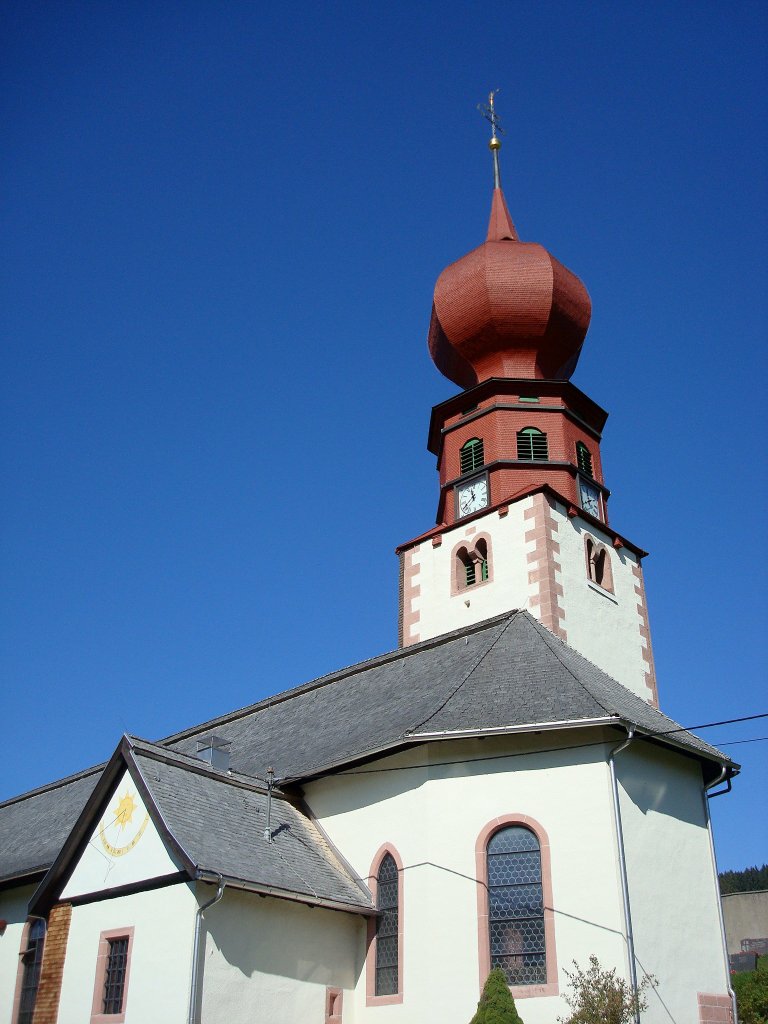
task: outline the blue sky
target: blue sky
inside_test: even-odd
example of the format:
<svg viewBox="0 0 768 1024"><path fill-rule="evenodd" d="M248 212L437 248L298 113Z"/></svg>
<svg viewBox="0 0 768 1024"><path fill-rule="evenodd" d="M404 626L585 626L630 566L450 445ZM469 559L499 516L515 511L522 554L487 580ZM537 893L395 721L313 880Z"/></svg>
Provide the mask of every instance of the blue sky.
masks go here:
<svg viewBox="0 0 768 1024"><path fill-rule="evenodd" d="M486 128L475 107L495 87L506 130L501 164L506 197L522 239L542 242L587 284L595 312L574 382L610 412L602 449L614 527L650 552L645 573L663 709L688 725L768 712L765 676L765 550L766 96L766 15L762 4L509 3L486 6L445 1L419 4L18 3L4 6L2 205L3 472L2 711L5 729L0 799L103 760L125 730L154 739L397 644L397 564L393 548L434 523L438 482L425 440L430 408L456 391L430 363L425 344L434 282L441 268L483 240L492 188ZM725 748L745 766L732 794L712 804L721 868L768 861L765 788L768 744L755 741ZM716 744L768 735L768 719L703 731Z"/></svg>

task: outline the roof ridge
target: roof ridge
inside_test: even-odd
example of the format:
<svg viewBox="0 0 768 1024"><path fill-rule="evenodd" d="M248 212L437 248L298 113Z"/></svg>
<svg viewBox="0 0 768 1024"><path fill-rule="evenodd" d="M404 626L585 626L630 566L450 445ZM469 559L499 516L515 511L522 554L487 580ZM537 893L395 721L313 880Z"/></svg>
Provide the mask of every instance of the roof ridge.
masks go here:
<svg viewBox="0 0 768 1024"><path fill-rule="evenodd" d="M248 790L263 795L267 794L267 786L259 777L229 770L225 772L215 768L205 761L194 755L132 736L127 737L135 754L173 766L234 787ZM285 793L276 786L272 791L273 797L290 803Z"/></svg>
<svg viewBox="0 0 768 1024"><path fill-rule="evenodd" d="M549 643L550 639L558 641L572 653L581 654L573 648L538 621L534 616L530 615L531 622L542 637L547 647L557 659L558 661L569 674L582 688L602 709L607 715L614 715L616 711L605 707L603 703L592 691L572 670L560 656L556 649ZM599 668L582 655L580 655L584 660L595 668L602 672Z"/></svg>
<svg viewBox="0 0 768 1024"><path fill-rule="evenodd" d="M157 742L161 745L171 744L191 737L214 726L235 721L307 693L369 670L383 664L413 656L431 648L442 646L463 635L467 636L489 629L498 622L517 614L517 608L500 614L405 647L397 648L393 650L331 672L317 678L267 697L262 700L167 736Z"/></svg>
<svg viewBox="0 0 768 1024"><path fill-rule="evenodd" d="M421 721L416 723L409 731L411 733L420 728L437 715L461 689L492 650L510 626L516 619L520 613L517 609L508 618L507 622L490 644L475 662L460 682L445 698L440 705Z"/></svg>
<svg viewBox="0 0 768 1024"><path fill-rule="evenodd" d="M0 801L0 809L21 801L74 783L93 774L103 771L108 762L104 761L96 765L29 790Z"/></svg>

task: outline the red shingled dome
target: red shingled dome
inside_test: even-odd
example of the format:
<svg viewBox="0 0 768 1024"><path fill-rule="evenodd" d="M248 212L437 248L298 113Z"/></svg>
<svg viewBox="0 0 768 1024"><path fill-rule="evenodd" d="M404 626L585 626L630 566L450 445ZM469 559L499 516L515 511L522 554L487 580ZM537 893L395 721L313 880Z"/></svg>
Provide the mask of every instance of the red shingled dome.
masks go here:
<svg viewBox="0 0 768 1024"><path fill-rule="evenodd" d="M433 361L444 375L465 388L492 377L568 380L574 371L592 313L589 295L581 281L537 243L520 243L500 189L494 191L487 241L442 271L436 284L428 344Z"/></svg>

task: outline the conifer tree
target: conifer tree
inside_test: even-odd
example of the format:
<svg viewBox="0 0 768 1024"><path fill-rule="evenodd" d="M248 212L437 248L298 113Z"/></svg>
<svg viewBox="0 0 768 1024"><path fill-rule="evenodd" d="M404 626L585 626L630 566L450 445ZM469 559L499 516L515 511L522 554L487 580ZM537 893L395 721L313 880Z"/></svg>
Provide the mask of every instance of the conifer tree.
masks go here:
<svg viewBox="0 0 768 1024"><path fill-rule="evenodd" d="M524 1024L517 1012L514 1001L509 989L505 973L499 966L489 972L476 1012L469 1024Z"/></svg>

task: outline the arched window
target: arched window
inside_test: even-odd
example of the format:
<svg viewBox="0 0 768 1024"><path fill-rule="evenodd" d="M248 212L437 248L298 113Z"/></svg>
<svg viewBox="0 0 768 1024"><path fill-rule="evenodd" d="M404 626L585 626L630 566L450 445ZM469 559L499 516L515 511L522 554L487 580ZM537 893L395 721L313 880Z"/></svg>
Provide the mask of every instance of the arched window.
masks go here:
<svg viewBox="0 0 768 1024"><path fill-rule="evenodd" d="M497 830L488 842L487 857L491 967L502 967L510 985L532 985L545 983L547 978L541 859L539 843L535 834L527 828L515 825Z"/></svg>
<svg viewBox="0 0 768 1024"><path fill-rule="evenodd" d="M587 571L588 578L603 589L613 593L612 571L609 551L605 545L595 541L592 537L586 536L585 541L585 548Z"/></svg>
<svg viewBox="0 0 768 1024"><path fill-rule="evenodd" d="M381 862L377 878L377 909L380 914L378 921L376 936L376 995L392 995L398 991L398 870L394 858L388 852Z"/></svg>
<svg viewBox="0 0 768 1024"><path fill-rule="evenodd" d="M460 450L460 472L462 475L482 467L484 464L484 444L482 439L476 438L472 438L463 445Z"/></svg>
<svg viewBox="0 0 768 1024"><path fill-rule="evenodd" d="M402 895L403 891L402 866L395 850L388 846L380 849L371 869L371 887L378 915L369 925L369 938L367 962L367 1005L402 1002L402 926Z"/></svg>
<svg viewBox="0 0 768 1024"><path fill-rule="evenodd" d="M472 586L476 581L476 572L475 563L471 557L466 547L462 546L456 553L457 563L457 580L459 588Z"/></svg>
<svg viewBox="0 0 768 1024"><path fill-rule="evenodd" d="M27 931L25 947L21 954L21 971L19 1004L17 1024L32 1024L36 998L39 983L45 937L45 922L39 919L34 919L30 924Z"/></svg>
<svg viewBox="0 0 768 1024"><path fill-rule="evenodd" d="M490 547L488 537L481 536L476 539L473 547L468 547L466 543L461 544L454 552L454 561L452 581L452 594L474 585L491 579L490 554Z"/></svg>
<svg viewBox="0 0 768 1024"><path fill-rule="evenodd" d="M545 829L529 815L511 814L496 817L481 830L475 845L476 856L480 987L484 983L491 969L498 966L504 970L515 999L559 994L552 887L550 845Z"/></svg>
<svg viewBox="0 0 768 1024"><path fill-rule="evenodd" d="M547 434L533 427L526 427L517 432L517 459L528 461L548 461L548 453Z"/></svg>
<svg viewBox="0 0 768 1024"><path fill-rule="evenodd" d="M586 445L579 440L576 444L577 467L579 471L585 475L591 478L593 477L593 469L592 456Z"/></svg>

